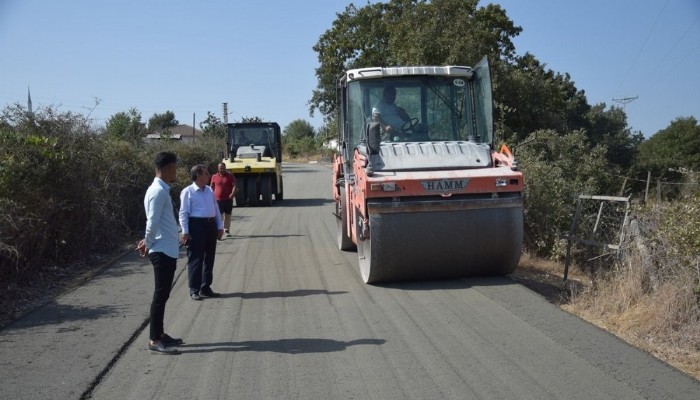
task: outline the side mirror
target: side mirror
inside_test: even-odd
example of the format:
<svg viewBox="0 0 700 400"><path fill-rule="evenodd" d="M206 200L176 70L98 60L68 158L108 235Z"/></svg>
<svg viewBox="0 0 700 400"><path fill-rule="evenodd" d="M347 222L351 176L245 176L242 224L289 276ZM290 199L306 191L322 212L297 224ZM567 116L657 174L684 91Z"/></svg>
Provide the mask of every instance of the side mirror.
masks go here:
<svg viewBox="0 0 700 400"><path fill-rule="evenodd" d="M380 148L381 136L380 131L381 127L378 122L370 122L367 126L367 132L366 132L368 140L368 146L370 154L379 154Z"/></svg>

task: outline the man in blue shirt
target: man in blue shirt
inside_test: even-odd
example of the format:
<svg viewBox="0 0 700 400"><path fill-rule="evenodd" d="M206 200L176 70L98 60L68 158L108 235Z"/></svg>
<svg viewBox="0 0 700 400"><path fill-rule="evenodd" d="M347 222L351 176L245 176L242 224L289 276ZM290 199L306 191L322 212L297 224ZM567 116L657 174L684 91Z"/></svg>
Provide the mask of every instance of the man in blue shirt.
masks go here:
<svg viewBox="0 0 700 400"><path fill-rule="evenodd" d="M176 268L177 258L179 254L178 231L169 184L175 181L177 166L177 156L170 152L160 152L155 159L156 175L144 198L144 205L147 219L144 239L137 244L137 249L142 256L148 256L153 266L154 272L155 287L150 310L150 338L148 349L153 354L179 354L178 350L172 347L183 343L182 339L169 337L164 331L164 321L165 306L170 294Z"/></svg>
<svg viewBox="0 0 700 400"><path fill-rule="evenodd" d="M219 297L220 295L211 289L213 278L213 271L217 241L223 236L224 230L222 218L212 190L208 185L210 179L210 175L205 165L196 165L190 169L190 175L193 183L182 190L180 197L181 203L179 213L179 218L182 229L182 235L181 242L187 246L188 260L188 274L190 297L194 300L200 300L204 297Z"/></svg>

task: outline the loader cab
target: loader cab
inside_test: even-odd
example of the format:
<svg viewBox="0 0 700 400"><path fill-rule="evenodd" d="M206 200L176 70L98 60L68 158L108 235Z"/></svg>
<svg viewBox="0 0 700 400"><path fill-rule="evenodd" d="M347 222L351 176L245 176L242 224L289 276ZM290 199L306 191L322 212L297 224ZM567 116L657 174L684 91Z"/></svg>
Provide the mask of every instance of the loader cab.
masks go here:
<svg viewBox="0 0 700 400"><path fill-rule="evenodd" d="M493 146L493 105L488 61L484 58L476 67L449 66L445 67L411 67L369 68L349 70L341 76L339 83L340 117L339 141L345 160L351 163L353 151L367 135L369 123L376 122L376 113L378 106L383 100L384 92L387 87L394 87L396 94L394 104L404 110L408 117L400 127L393 126L393 135L383 130L380 134L380 143L466 141Z"/></svg>
<svg viewBox="0 0 700 400"><path fill-rule="evenodd" d="M236 158L245 158L251 155L255 158L257 153L262 157L272 157L276 158L278 162L282 162L282 156L281 133L279 125L273 122L265 122L263 123L229 123L227 129L227 158L231 159Z"/></svg>

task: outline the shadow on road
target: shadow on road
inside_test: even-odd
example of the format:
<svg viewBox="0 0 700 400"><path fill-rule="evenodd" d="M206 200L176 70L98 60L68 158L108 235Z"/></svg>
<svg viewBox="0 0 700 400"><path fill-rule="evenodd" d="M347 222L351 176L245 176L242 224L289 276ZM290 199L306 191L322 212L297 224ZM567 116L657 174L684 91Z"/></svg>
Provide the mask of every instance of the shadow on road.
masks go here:
<svg viewBox="0 0 700 400"><path fill-rule="evenodd" d="M295 207L315 207L325 205L333 202L333 199L323 198L305 198L303 199L286 199L280 202L279 206L284 208Z"/></svg>
<svg viewBox="0 0 700 400"><path fill-rule="evenodd" d="M358 339L346 342L329 339L309 338L298 338L296 339L288 339L230 342L225 342L184 344L178 347L182 354L189 353L232 352L252 351L257 352L270 352L292 354L317 353L345 351L349 346L364 345L382 345L387 341L383 339Z"/></svg>
<svg viewBox="0 0 700 400"><path fill-rule="evenodd" d="M84 307L69 305L63 305L52 302L4 327L3 332L7 333L40 326L63 324L70 322L85 323L82 321L92 321L107 316L114 315L122 311L123 307L111 306ZM57 333L65 332L65 328L61 328Z"/></svg>
<svg viewBox="0 0 700 400"><path fill-rule="evenodd" d="M495 276L493 277L476 277L447 280L423 281L411 281L391 283L381 284L375 286L393 289L410 290L458 290L472 287L495 286L505 286L518 284L507 276Z"/></svg>
<svg viewBox="0 0 700 400"><path fill-rule="evenodd" d="M300 297L314 295L335 295L348 293L344 291L310 290L300 289L302 290L282 291L258 292L242 293L244 292L222 293L220 297L224 298L260 299L275 298Z"/></svg>

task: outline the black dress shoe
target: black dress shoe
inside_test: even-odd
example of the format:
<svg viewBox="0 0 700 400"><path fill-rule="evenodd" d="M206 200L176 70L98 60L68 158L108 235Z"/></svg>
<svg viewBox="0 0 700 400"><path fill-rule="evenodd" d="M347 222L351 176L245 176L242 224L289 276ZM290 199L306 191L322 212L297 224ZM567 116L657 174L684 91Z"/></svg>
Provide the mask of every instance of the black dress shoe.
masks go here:
<svg viewBox="0 0 700 400"><path fill-rule="evenodd" d="M200 290L200 295L204 297L220 297L220 294L215 292L210 289L211 290L201 291Z"/></svg>
<svg viewBox="0 0 700 400"><path fill-rule="evenodd" d="M191 293L190 296L192 300L198 300L196 301L202 300L202 297L197 293Z"/></svg>
<svg viewBox="0 0 700 400"><path fill-rule="evenodd" d="M156 354L171 355L180 354L179 350L171 347L166 347L162 340L157 342L158 343L148 345L148 349L151 354Z"/></svg>
<svg viewBox="0 0 700 400"><path fill-rule="evenodd" d="M166 347L183 345L184 341L184 340L180 338L173 338L167 334L163 334L161 337L161 343L163 343Z"/></svg>

